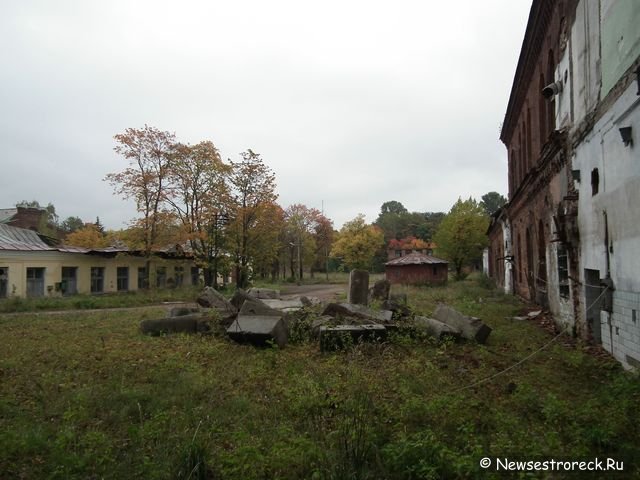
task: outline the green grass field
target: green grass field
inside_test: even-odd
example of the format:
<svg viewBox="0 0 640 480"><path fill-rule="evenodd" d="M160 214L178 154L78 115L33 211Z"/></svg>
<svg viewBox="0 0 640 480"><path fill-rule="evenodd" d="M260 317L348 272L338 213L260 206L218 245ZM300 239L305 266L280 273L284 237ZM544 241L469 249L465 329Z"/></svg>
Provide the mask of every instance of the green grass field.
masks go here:
<svg viewBox="0 0 640 480"><path fill-rule="evenodd" d="M518 322L507 319L523 308L517 301L482 286L476 279L437 288L405 288L411 305L420 313L430 313L438 301L447 301L464 312L482 317L494 329L486 345L434 343L426 339L399 335L382 344L359 345L345 352L321 353L316 343L292 344L281 350L237 345L223 338L181 335L150 338L138 333L139 320L163 316L162 308L146 308L133 312L78 312L73 314L0 316L0 478L51 479L207 478L226 479L371 479L506 478L477 465L482 457L508 456L530 459L612 457L625 462L624 478L640 478L640 381L606 357L589 355L585 346L561 338L526 362L493 380L466 389L478 380L506 369L550 340L551 335L532 322Z"/></svg>

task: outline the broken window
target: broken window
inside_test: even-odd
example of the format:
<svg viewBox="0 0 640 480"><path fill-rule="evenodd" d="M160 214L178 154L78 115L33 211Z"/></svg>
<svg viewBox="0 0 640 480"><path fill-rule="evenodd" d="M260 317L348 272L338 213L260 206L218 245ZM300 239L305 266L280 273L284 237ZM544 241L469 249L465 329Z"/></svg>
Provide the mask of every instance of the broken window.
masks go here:
<svg viewBox="0 0 640 480"><path fill-rule="evenodd" d="M557 250L558 279L559 289L559 293L562 298L569 298L569 286L568 263L568 258L566 249L562 246L559 246Z"/></svg>
<svg viewBox="0 0 640 480"><path fill-rule="evenodd" d="M183 285L184 277L184 267L180 266L175 266L174 269L175 275L174 273L175 281L175 286L178 287Z"/></svg>
<svg viewBox="0 0 640 480"><path fill-rule="evenodd" d="M598 194L599 188L599 173L597 168L596 168L592 170L591 175L592 196L594 196Z"/></svg>
<svg viewBox="0 0 640 480"><path fill-rule="evenodd" d="M91 293L102 293L104 290L104 267L91 267Z"/></svg>
<svg viewBox="0 0 640 480"><path fill-rule="evenodd" d="M129 267L117 267L117 291L128 291L129 287Z"/></svg>
<svg viewBox="0 0 640 480"><path fill-rule="evenodd" d="M147 269L144 267L139 267L138 270L138 289L147 289L149 286L149 278Z"/></svg>

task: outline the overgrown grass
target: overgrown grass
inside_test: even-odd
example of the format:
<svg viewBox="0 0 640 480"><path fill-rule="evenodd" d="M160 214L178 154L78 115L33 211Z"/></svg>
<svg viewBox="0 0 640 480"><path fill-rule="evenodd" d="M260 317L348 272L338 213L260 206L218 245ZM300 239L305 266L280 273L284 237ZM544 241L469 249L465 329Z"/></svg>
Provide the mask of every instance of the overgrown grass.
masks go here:
<svg viewBox="0 0 640 480"><path fill-rule="evenodd" d="M349 279L349 272L330 272L327 280L327 273L315 272L313 278L310 276L309 272L305 272L304 276L300 283L304 285L327 284L347 284ZM259 278L255 278L253 281L253 285L257 287L270 288L284 287L288 285L296 284L298 281L294 278L283 279L279 278L274 281L268 278L263 279ZM384 278L384 274L380 273L374 273L370 274L370 284L378 280Z"/></svg>
<svg viewBox="0 0 640 480"><path fill-rule="evenodd" d="M639 478L640 386L637 376L625 372L612 360L588 355L580 345L558 342L491 382L465 389L477 380L505 369L549 340L549 335L531 322L515 322L508 319L523 307L513 299L485 288L473 279L440 288L406 288L412 308L421 313L430 313L438 301L446 301L462 311L481 317L494 329L486 345L443 343L396 335L391 342L375 345L364 344L344 352L321 353L314 342L264 349L236 345L222 338L180 335L151 338L138 334L139 320L163 315L161 307L129 312L99 312L44 316L0 317L3 338L0 349L0 478L132 478L313 479L375 479L504 478L503 474L478 468L481 457L509 456L531 459L611 457L625 460L625 478Z"/></svg>
<svg viewBox="0 0 640 480"><path fill-rule="evenodd" d="M112 293L97 295L89 295L81 294L65 297L20 298L14 297L0 300L0 313L64 310L114 308L144 306L157 304L162 302L177 301L193 302L201 289L200 287L182 287L173 289L155 289L118 293Z"/></svg>

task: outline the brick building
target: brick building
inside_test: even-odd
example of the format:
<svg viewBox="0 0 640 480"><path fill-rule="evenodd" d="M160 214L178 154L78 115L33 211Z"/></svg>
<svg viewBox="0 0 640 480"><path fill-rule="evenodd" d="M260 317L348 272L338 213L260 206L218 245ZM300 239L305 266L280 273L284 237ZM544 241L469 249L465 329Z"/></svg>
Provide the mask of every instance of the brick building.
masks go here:
<svg viewBox="0 0 640 480"><path fill-rule="evenodd" d="M488 232L490 240L488 265L490 273L503 288L549 309L559 326L602 345L627 367L640 366L640 252L640 223L640 212L627 206L640 202L640 155L632 140L640 129L640 28L640 2L612 2L601 0L534 0L532 5L500 138L508 150L509 203L493 218Z"/></svg>
<svg viewBox="0 0 640 480"><path fill-rule="evenodd" d="M446 283L448 276L448 262L441 259L420 253L410 253L390 261L385 264L385 278L392 284L429 284L433 285Z"/></svg>

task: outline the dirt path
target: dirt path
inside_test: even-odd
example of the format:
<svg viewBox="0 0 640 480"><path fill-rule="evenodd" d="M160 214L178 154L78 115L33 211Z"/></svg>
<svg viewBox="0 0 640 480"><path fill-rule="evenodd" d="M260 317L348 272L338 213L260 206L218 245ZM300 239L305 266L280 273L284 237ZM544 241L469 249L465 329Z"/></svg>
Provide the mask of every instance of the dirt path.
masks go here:
<svg viewBox="0 0 640 480"><path fill-rule="evenodd" d="M342 284L318 284L314 285L295 285L282 287L281 292L281 297L285 298L301 295L316 297L323 301L335 301L340 294L346 294L347 286Z"/></svg>

